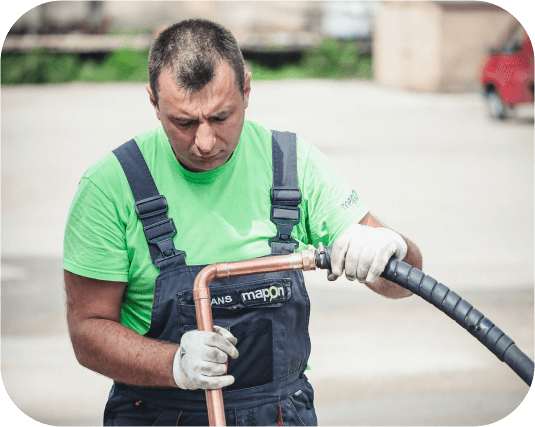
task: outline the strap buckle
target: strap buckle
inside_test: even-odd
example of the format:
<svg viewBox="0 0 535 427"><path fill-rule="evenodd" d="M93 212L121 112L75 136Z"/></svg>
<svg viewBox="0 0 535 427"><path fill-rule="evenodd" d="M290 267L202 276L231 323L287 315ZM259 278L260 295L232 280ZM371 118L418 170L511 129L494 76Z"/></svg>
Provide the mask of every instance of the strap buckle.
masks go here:
<svg viewBox="0 0 535 427"><path fill-rule="evenodd" d="M296 250L300 244L290 236L294 226L300 222L300 209L298 206L302 199L301 190L297 187L272 187L270 190L271 202L272 204L270 218L277 226L277 235L268 241L270 248L273 242L294 245Z"/></svg>
<svg viewBox="0 0 535 427"><path fill-rule="evenodd" d="M272 242L291 244L295 245L296 250L299 245L298 241L292 238L291 234L293 227L300 222L300 211L299 207L290 206L272 205L270 218L277 226L277 235L268 241L269 246L271 247Z"/></svg>
<svg viewBox="0 0 535 427"><path fill-rule="evenodd" d="M164 220L150 225L147 225L143 227L148 243L154 244L158 244L158 242L169 239L172 239L177 233L177 231L172 218L168 218Z"/></svg>
<svg viewBox="0 0 535 427"><path fill-rule="evenodd" d="M139 201L135 203L135 209L137 214L140 219L143 219L151 217L167 212L168 206L166 199L163 195L157 195L159 196L150 197Z"/></svg>
<svg viewBox="0 0 535 427"><path fill-rule="evenodd" d="M176 249L173 242L173 238L177 233L177 231L172 218L168 218L168 219L149 225L143 227L148 243L156 245L160 251L160 253L154 262L159 269L159 263L175 256L184 255L185 258L185 252Z"/></svg>
<svg viewBox="0 0 535 427"><path fill-rule="evenodd" d="M273 187L270 189L270 193L271 201L272 205L285 206L292 206L297 207L301 203L302 197L301 190L297 187Z"/></svg>
<svg viewBox="0 0 535 427"><path fill-rule="evenodd" d="M160 263L174 257L183 255L185 259L187 254L183 251L177 250L174 246L173 242L171 237L170 239L160 241L157 244L160 250L160 254L158 256L154 261L154 264L160 269Z"/></svg>

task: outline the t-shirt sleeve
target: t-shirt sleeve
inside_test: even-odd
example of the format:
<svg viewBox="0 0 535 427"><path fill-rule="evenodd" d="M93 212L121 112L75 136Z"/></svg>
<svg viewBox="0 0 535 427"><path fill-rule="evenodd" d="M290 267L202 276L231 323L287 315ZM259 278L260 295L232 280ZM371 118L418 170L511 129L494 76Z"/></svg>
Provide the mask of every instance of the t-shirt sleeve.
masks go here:
<svg viewBox="0 0 535 427"><path fill-rule="evenodd" d="M303 186L305 195L306 211L306 226L309 243L315 246L320 242L327 246L333 244L337 237L353 223L358 223L368 213L368 209L348 180L336 166L322 153L315 147L311 146L305 169Z"/></svg>
<svg viewBox="0 0 535 427"><path fill-rule="evenodd" d="M116 207L108 197L89 179L84 177L80 182L69 212L64 238L63 268L78 275L101 280L126 282L128 278L129 262L126 243L125 226L120 219Z"/></svg>

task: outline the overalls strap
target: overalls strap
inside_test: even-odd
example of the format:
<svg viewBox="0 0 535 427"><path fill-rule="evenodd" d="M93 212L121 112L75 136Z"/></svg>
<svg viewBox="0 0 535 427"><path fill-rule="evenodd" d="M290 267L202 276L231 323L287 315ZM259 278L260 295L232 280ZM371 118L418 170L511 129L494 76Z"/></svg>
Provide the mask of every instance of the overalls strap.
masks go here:
<svg viewBox="0 0 535 427"><path fill-rule="evenodd" d="M173 220L167 216L168 207L166 199L158 190L142 154L135 140L132 139L113 151L123 169L135 200L135 206L136 212L142 223L144 232L147 239L152 262L161 270L167 267L185 265L185 252L176 250L172 239L177 233Z"/></svg>
<svg viewBox="0 0 535 427"><path fill-rule="evenodd" d="M301 201L301 192L298 186L297 175L296 133L272 131L273 186L270 191L271 201L271 213L270 218L277 226L277 235L269 240L272 254L282 254L293 253L298 246L298 242L290 236L294 226L298 224L300 220L300 210L298 206Z"/></svg>

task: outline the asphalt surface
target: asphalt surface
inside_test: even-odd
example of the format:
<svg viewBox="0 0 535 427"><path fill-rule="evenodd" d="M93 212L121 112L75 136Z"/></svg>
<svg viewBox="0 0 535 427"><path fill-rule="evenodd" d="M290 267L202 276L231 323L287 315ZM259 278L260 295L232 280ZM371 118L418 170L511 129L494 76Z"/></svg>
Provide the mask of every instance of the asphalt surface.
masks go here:
<svg viewBox="0 0 535 427"><path fill-rule="evenodd" d="M291 130L320 148L343 171L376 217L417 243L424 256L424 271L453 289L499 326L532 360L534 353L533 269L534 147L533 106L522 107L509 122L491 122L479 94L435 94L408 92L356 81L304 81L300 82L253 83L248 117L280 130ZM61 263L63 227L80 176L95 161L120 144L157 123L142 84L69 85L56 86L2 87L2 202L1 375L9 397L2 399L4 417L11 416L11 423L37 425L15 407L39 422L52 425L99 425L111 381L77 365L66 331ZM326 281L324 272L306 272L312 308L310 325L312 348L308 376L315 389L315 406L321 425L485 425L505 418L499 425L529 425L534 420L533 393L522 403L529 388L505 365L453 321L416 296L395 302L376 295L361 285L341 279L334 283Z"/></svg>

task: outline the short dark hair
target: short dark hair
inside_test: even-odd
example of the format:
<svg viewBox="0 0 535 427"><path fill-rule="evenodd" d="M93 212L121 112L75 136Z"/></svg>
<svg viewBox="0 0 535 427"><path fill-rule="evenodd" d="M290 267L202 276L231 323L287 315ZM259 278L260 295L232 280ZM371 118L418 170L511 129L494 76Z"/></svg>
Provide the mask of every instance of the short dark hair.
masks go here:
<svg viewBox="0 0 535 427"><path fill-rule="evenodd" d="M215 70L222 60L226 60L230 66L234 69L237 86L243 97L244 91L244 61L242 53L235 38L231 32L220 24L205 19L190 19L175 24L162 31L154 41L150 49L148 62L149 82L157 104L158 102L158 79L163 69L172 70L176 84L192 93L199 91L209 83L215 75Z"/></svg>

